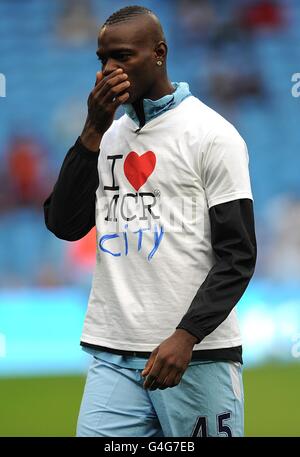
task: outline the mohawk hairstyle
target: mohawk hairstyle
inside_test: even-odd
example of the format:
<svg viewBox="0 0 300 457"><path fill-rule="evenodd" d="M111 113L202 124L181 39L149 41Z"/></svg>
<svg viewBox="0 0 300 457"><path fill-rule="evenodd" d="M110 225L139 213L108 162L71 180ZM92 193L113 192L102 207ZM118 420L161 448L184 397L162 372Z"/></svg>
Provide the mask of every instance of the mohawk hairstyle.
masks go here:
<svg viewBox="0 0 300 457"><path fill-rule="evenodd" d="M137 5L127 6L122 8L118 10L110 16L109 16L105 22L101 27L101 29L108 26L121 23L132 20L139 16L146 15L151 15L156 17L153 11L145 7ZM166 41L165 35L161 25L158 20L158 24L163 40Z"/></svg>
<svg viewBox="0 0 300 457"><path fill-rule="evenodd" d="M135 5L133 6L129 6L121 8L110 16L108 18L103 25L102 28L105 26L110 25L116 24L121 22L125 22L134 18L139 15L154 14L151 10L145 7Z"/></svg>

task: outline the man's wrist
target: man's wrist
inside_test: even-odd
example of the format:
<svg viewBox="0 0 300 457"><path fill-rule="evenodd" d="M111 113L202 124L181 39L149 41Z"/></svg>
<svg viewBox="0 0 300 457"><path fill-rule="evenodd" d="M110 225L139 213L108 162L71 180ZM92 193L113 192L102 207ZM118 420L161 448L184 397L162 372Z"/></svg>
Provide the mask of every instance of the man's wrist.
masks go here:
<svg viewBox="0 0 300 457"><path fill-rule="evenodd" d="M89 120L87 120L80 136L80 139L82 143L87 149L91 151L98 152L99 150L100 145L101 141L103 135L95 130L94 126L91 124Z"/></svg>
<svg viewBox="0 0 300 457"><path fill-rule="evenodd" d="M179 335L182 338L188 343L192 345L193 346L199 342L199 339L188 331L180 328L175 330L175 334Z"/></svg>

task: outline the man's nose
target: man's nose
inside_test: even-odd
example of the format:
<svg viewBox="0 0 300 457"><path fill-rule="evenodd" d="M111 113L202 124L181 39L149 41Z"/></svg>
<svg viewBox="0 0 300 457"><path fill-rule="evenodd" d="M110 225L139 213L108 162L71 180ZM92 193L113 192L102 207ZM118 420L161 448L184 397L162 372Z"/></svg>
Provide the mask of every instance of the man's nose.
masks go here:
<svg viewBox="0 0 300 457"><path fill-rule="evenodd" d="M102 71L104 76L107 76L119 67L114 59L108 59L107 61L103 67Z"/></svg>

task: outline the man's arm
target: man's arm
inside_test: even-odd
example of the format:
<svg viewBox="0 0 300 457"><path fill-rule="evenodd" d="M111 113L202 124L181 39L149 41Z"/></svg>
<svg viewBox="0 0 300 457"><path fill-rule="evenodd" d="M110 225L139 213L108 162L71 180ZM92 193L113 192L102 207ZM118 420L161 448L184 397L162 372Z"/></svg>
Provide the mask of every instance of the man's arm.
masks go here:
<svg viewBox="0 0 300 457"><path fill-rule="evenodd" d="M215 263L197 292L188 310L172 335L161 343L152 353L141 375L146 378L144 382L144 388L153 390L157 388L164 389L178 384L191 359L192 351L195 344L201 342L203 338L214 330L224 321L243 294L254 272L256 260L256 242L252 199L240 199L212 206L209 211L211 226L211 242L215 257Z"/></svg>
<svg viewBox="0 0 300 457"><path fill-rule="evenodd" d="M193 335L198 338L198 343L206 336L216 329L227 317L242 296L254 272L257 252L252 199L241 199L213 206L209 211L211 227L211 242L215 258L215 263L197 292L188 310L176 328L186 330Z"/></svg>
<svg viewBox="0 0 300 457"><path fill-rule="evenodd" d="M79 137L74 145L68 152L65 158L57 181L51 194L44 203L44 209L45 221L47 228L51 231L59 238L70 241L78 240L87 234L95 224L95 206L96 190L99 184L99 180L97 167L97 163L99 152L91 151L85 147Z"/></svg>
<svg viewBox="0 0 300 457"><path fill-rule="evenodd" d="M129 98L129 92L121 93L129 87L128 77L122 69L118 68L104 77L103 72L97 72L95 86L88 97L88 115L81 135L65 157L58 179L51 194L44 203L45 222L48 229L59 238L70 241L75 241L86 235L95 224L95 208L96 190L99 184L97 165L100 144L104 134L112 124L117 108Z"/></svg>

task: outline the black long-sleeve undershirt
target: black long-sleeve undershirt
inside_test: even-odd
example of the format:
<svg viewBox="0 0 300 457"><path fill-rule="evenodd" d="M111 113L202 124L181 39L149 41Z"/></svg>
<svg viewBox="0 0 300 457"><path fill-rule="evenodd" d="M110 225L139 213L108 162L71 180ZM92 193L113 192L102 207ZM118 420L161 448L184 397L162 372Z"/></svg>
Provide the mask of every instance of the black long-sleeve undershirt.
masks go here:
<svg viewBox="0 0 300 457"><path fill-rule="evenodd" d="M99 152L90 151L84 147L79 137L75 144L68 152L63 162L58 179L51 194L44 203L44 209L45 221L47 228L59 238L69 241L75 241L80 239L86 235L95 224L95 209L96 193L99 183L97 164Z"/></svg>
<svg viewBox="0 0 300 457"><path fill-rule="evenodd" d="M217 205L210 208L209 213L211 228L211 242L215 258L215 263L197 292L188 310L177 327L185 329L198 338L199 342L216 328L224 321L243 294L254 272L256 257L256 241L254 223L253 204L251 199L240 199Z"/></svg>
<svg viewBox="0 0 300 457"><path fill-rule="evenodd" d="M211 207L209 213L211 228L211 241L215 259L215 263L197 292L189 308L176 328L185 329L198 338L199 342L214 330L224 321L243 294L253 274L256 260L256 245L253 210L253 202L249 199L239 199ZM95 207L96 193L99 183L97 164L99 153L87 150L78 138L75 144L68 152L65 158L53 191L44 203L45 222L48 229L59 238L70 241L78 240L87 234L95 224ZM194 351L192 359L211 360L230 360L242 362L242 350L241 346L230 348ZM136 355L145 356L150 354L136 352ZM129 353L123 350L110 352ZM106 350L110 348L101 348Z"/></svg>

